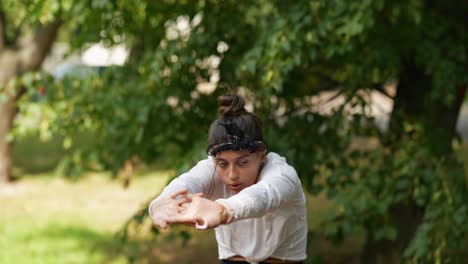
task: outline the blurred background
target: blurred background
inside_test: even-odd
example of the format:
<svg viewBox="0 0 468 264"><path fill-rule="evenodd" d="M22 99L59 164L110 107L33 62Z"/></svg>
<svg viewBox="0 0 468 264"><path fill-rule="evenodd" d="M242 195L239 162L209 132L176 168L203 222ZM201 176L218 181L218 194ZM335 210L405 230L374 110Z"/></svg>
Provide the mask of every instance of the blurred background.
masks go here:
<svg viewBox="0 0 468 264"><path fill-rule="evenodd" d="M468 73L468 5L465 0L351 1L326 0L296 1L126 0L0 0L0 263L218 263L216 243L213 231L195 232L179 225L163 231L153 228L146 212L147 205L171 179L205 158L208 126L217 117L217 96L234 92L246 97L248 110L253 111L264 121L265 140L270 150L285 156L299 173L307 196L309 230L307 263L465 263L468 259L468 194L467 190L468 160Z"/></svg>

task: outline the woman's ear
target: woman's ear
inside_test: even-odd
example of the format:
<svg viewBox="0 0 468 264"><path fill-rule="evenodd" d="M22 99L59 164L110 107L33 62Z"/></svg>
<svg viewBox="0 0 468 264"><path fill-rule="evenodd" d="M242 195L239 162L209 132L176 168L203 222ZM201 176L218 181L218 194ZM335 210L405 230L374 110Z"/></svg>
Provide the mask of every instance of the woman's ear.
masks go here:
<svg viewBox="0 0 468 264"><path fill-rule="evenodd" d="M266 161L267 159L266 151L262 151L261 153L260 151L260 159L263 165Z"/></svg>

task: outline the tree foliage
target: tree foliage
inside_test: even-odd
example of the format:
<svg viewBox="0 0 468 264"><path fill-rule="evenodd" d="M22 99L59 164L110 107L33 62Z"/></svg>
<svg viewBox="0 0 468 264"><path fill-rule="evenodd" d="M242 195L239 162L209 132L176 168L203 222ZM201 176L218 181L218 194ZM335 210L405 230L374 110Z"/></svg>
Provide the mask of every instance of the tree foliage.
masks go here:
<svg viewBox="0 0 468 264"><path fill-rule="evenodd" d="M98 75L82 80L66 78L59 82L37 76L37 82L47 86L47 93L40 96L32 84L22 110L26 114L31 105L39 105L48 110L41 121L48 131L69 136L81 130L94 135L94 146L82 153L82 158L92 157L107 168L118 169L126 159L137 157L149 163L163 157L175 162L189 164L203 156L208 126L216 114L216 97L227 92L236 92L244 95L253 102L251 108L265 121L266 141L270 149L285 155L297 169L307 190L315 194L322 191L335 201L336 210L324 220L324 233L336 239L357 232L364 232L374 249L384 252L373 259L378 262L407 260L415 263L434 262L461 262L467 233L466 178L453 150L454 124L443 125L445 120L456 120L468 81L467 69L468 63L467 50L468 8L464 1L369 1L156 1L117 1L103 0L71 5L70 10L78 10L89 16L80 15L69 24L70 40L76 48L87 42L99 40L109 44L124 43L131 48L131 56L124 67L113 67ZM399 82L389 129L381 132L374 124L367 98L371 91L385 92L383 85L389 82ZM342 103L324 112L315 99L324 91L331 91L344 98ZM371 148L356 147L356 138L375 139L377 143ZM403 222L415 215L417 231L405 229ZM404 217L402 207L409 217ZM387 246L387 251L378 245Z"/></svg>

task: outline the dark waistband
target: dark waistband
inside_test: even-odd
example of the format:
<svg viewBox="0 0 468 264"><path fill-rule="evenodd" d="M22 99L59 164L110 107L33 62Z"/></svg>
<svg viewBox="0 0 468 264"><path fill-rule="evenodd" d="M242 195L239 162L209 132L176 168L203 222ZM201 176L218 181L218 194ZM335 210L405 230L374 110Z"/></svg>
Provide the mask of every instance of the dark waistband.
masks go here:
<svg viewBox="0 0 468 264"><path fill-rule="evenodd" d="M249 264L249 262L245 261L236 261L232 260L222 259L220 260L220 264ZM305 263L302 261L297 261L299 262L287 262L289 263L293 263L301 264ZM259 262L259 264L270 264L267 262Z"/></svg>

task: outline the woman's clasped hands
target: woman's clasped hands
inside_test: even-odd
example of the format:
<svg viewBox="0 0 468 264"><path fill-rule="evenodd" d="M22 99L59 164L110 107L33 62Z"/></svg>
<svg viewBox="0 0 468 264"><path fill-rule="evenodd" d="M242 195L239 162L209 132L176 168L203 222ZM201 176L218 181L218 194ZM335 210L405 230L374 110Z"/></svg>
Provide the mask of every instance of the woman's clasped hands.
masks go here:
<svg viewBox="0 0 468 264"><path fill-rule="evenodd" d="M203 198L204 194L200 193L193 194L189 193L187 189L183 189L161 199L154 203L151 207L151 217L155 225L160 228L166 228L170 224L183 224L195 227L197 229L205 229L214 228L222 224L227 223L230 218L228 210L222 205L213 201Z"/></svg>

